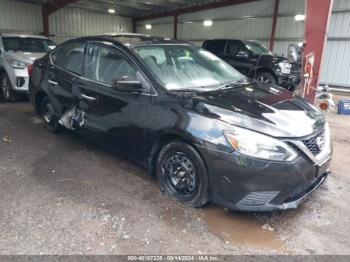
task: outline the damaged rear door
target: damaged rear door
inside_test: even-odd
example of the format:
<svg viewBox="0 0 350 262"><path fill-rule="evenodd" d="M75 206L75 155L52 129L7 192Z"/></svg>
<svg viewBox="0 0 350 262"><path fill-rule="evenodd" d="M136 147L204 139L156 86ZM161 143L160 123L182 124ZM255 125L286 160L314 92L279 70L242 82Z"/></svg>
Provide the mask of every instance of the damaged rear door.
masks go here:
<svg viewBox="0 0 350 262"><path fill-rule="evenodd" d="M74 99L74 83L78 80L82 73L83 65L85 43L82 41L73 41L65 44L58 48L51 56L52 61L53 65L50 66L48 70L48 88L51 95L50 97L54 104L56 110L62 115L70 109L75 102Z"/></svg>
<svg viewBox="0 0 350 262"><path fill-rule="evenodd" d="M118 79L128 77L136 78L138 73L136 65L118 48L97 42L90 42L87 47L85 62L85 68L83 76L77 83L80 92L79 101L79 107L85 115L85 120L83 129L91 131L98 134L98 139L101 139L101 143L106 144L124 153L137 160L142 161L144 158L144 129L146 117L144 115L150 99L148 95L133 92L121 91L112 88L112 83Z"/></svg>

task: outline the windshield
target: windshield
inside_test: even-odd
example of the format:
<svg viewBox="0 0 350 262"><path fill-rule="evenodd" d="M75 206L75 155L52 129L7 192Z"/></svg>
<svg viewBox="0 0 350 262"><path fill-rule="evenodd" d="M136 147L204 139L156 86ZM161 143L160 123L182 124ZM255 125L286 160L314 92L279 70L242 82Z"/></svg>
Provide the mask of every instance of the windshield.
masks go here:
<svg viewBox="0 0 350 262"><path fill-rule="evenodd" d="M3 37L2 42L3 40L3 44L5 51L20 52L40 53L44 53L48 52L56 47L56 44L52 41L48 39L33 38L25 37Z"/></svg>
<svg viewBox="0 0 350 262"><path fill-rule="evenodd" d="M192 46L174 45L153 45L151 46L143 46L135 47L135 51L152 72L164 85L169 90L207 89L215 89L227 83L242 81L246 79L245 77L233 68L217 57L209 52L197 47Z"/></svg>
<svg viewBox="0 0 350 262"><path fill-rule="evenodd" d="M245 41L245 46L251 51L256 54L259 55L266 53L270 54L270 51L262 45L258 43L254 42L247 41L246 43Z"/></svg>

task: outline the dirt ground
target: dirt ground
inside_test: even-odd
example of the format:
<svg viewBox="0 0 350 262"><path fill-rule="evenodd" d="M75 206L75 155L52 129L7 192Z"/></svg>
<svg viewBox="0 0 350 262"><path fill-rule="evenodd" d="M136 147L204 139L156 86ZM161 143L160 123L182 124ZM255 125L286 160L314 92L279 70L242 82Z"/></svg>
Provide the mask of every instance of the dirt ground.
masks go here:
<svg viewBox="0 0 350 262"><path fill-rule="evenodd" d="M181 205L160 192L156 180L147 176L145 170L124 158L110 153L84 140L69 132L54 135L45 130L40 119L36 116L33 108L27 101L9 104L0 103L0 254L192 254L350 254L350 117L331 114L327 116L331 126L334 145L334 156L331 168L333 173L325 184L316 192L297 210L271 213L256 214L232 212L213 206L200 209L192 209Z"/></svg>

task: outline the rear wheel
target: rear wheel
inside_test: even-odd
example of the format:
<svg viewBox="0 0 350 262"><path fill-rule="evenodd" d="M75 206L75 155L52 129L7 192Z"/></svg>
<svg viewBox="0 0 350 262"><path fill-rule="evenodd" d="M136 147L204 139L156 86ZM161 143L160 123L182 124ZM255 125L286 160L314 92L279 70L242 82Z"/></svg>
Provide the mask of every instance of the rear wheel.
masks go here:
<svg viewBox="0 0 350 262"><path fill-rule="evenodd" d="M275 76L272 74L268 72L261 72L257 74L256 79L258 81L266 84L270 84L275 85L277 84L277 80Z"/></svg>
<svg viewBox="0 0 350 262"><path fill-rule="evenodd" d="M169 143L162 148L157 159L156 170L157 176L161 189L169 195L182 203L192 207L201 207L209 201L209 180L206 168L202 159L196 150L188 144L180 141L176 141Z"/></svg>
<svg viewBox="0 0 350 262"><path fill-rule="evenodd" d="M16 101L20 98L16 95L15 95L12 89L11 83L9 78L7 74L6 73L2 73L0 76L0 90L2 99L3 99L7 102L11 102Z"/></svg>
<svg viewBox="0 0 350 262"><path fill-rule="evenodd" d="M42 119L45 125L45 126L50 132L55 133L59 132L61 129L61 127L58 121L60 121L59 120L58 116L51 102L48 98L49 97L45 97L42 102L41 107L41 111Z"/></svg>

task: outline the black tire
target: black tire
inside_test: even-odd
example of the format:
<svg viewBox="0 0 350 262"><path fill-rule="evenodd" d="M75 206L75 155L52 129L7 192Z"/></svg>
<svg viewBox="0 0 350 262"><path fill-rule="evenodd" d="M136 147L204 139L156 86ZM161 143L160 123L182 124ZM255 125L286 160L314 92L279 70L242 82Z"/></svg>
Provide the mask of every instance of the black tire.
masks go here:
<svg viewBox="0 0 350 262"><path fill-rule="evenodd" d="M62 128L58 121L59 121L59 118L57 112L55 111L53 106L51 102L48 97L44 97L41 104L41 111L40 109L42 120L45 126L50 132L54 133L58 133Z"/></svg>
<svg viewBox="0 0 350 262"><path fill-rule="evenodd" d="M156 174L161 190L182 203L191 207L203 207L209 200L210 184L207 170L201 157L195 149L187 143L180 141L174 141L167 144L161 149L156 162Z"/></svg>
<svg viewBox="0 0 350 262"><path fill-rule="evenodd" d="M277 80L275 76L272 74L268 72L259 72L256 76L256 80L263 83L268 84L276 85L277 84Z"/></svg>
<svg viewBox="0 0 350 262"><path fill-rule="evenodd" d="M0 76L0 98L6 102L14 102L19 100L19 96L16 95L13 91L13 89L10 81L8 76L4 71Z"/></svg>

